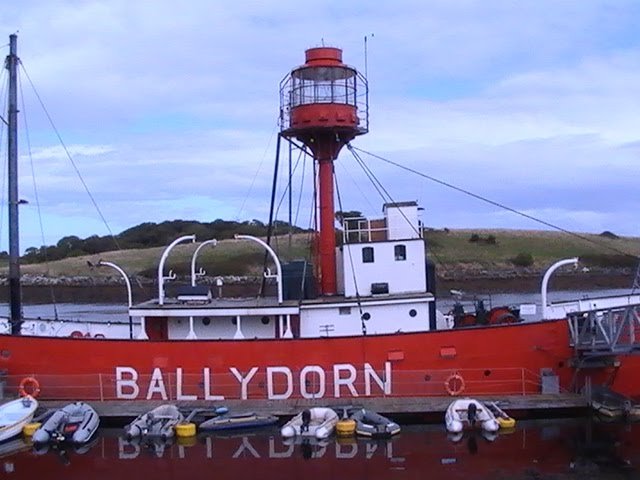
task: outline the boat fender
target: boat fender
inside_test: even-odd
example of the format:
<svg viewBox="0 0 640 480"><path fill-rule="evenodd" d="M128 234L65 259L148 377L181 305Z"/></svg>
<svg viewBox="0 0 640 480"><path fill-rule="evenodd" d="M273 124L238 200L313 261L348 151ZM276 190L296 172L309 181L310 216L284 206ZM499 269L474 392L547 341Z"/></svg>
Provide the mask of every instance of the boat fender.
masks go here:
<svg viewBox="0 0 640 480"><path fill-rule="evenodd" d="M21 380L19 385L18 392L21 397L25 397L25 396L29 395L34 398L37 398L40 392L40 387L39 383L36 378L32 377L26 377ZM30 392L27 392L27 388L29 388Z"/></svg>
<svg viewBox="0 0 640 480"><path fill-rule="evenodd" d="M24 436L28 437L32 437L35 432L36 431L40 428L42 424L39 422L31 422L33 423L28 423L24 425L22 432L23 432Z"/></svg>
<svg viewBox="0 0 640 480"><path fill-rule="evenodd" d="M344 418L339 420L336 426L336 434L339 436L353 436L356 431L356 422L352 419Z"/></svg>
<svg viewBox="0 0 640 480"><path fill-rule="evenodd" d="M188 422L190 423L182 423L175 426L175 432L176 436L181 438L186 437L191 437L196 435L196 424Z"/></svg>
<svg viewBox="0 0 640 480"><path fill-rule="evenodd" d="M464 392L465 388L465 382L462 376L458 373L454 373L447 378L444 383L447 393L452 396L457 396Z"/></svg>

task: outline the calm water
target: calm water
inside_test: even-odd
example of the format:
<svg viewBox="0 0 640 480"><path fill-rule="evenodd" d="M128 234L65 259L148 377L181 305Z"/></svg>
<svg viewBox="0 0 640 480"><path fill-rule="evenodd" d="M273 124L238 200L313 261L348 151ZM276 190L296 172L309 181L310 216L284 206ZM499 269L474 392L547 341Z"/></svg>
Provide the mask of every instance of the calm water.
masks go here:
<svg viewBox="0 0 640 480"><path fill-rule="evenodd" d="M120 436L121 430L105 430L88 446L77 449L52 449L38 453L21 440L8 444L0 444L0 478L20 480L49 479L115 479L140 478L157 480L172 479L237 479L246 478L275 479L353 479L576 479L591 478L595 479L640 478L640 425L599 424L586 419L573 420L521 421L512 432L486 438L480 434L468 435L456 441L449 438L441 425L404 426L400 435L390 440L374 441L354 438L305 443L283 441L277 429L262 430L258 433L200 436L172 444L142 445L128 442Z"/></svg>

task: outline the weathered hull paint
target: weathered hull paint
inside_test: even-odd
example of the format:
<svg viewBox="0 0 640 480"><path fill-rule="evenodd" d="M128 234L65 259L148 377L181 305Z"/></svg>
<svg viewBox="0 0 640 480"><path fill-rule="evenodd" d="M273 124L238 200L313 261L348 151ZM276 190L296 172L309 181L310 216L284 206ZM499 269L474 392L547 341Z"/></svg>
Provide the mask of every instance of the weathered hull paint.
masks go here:
<svg viewBox="0 0 640 480"><path fill-rule="evenodd" d="M107 400L111 399L206 400L241 399L342 398L393 396L447 396L446 381L452 374L457 373L464 378L464 389L457 393L465 395L539 393L541 386L540 375L543 368L558 376L561 391L571 391L580 387L588 374L594 384L611 381L612 388L626 395L640 396L640 383L633 380L640 369L640 357L620 355L618 367L576 371L571 366L572 352L566 320L540 322L431 332L352 337L307 339L151 341L3 336L1 340L0 368L8 372L8 390L15 389L23 377L34 375L40 382L42 399Z"/></svg>

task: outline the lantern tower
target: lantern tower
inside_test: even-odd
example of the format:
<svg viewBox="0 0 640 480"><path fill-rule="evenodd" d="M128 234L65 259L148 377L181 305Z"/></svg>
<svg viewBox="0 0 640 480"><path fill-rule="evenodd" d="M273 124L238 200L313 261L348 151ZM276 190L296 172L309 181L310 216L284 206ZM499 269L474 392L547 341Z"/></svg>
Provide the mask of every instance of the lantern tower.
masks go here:
<svg viewBox="0 0 640 480"><path fill-rule="evenodd" d="M336 249L334 191L334 163L342 147L356 137L368 132L368 89L366 79L354 68L342 63L342 49L330 47L319 47L306 50L306 63L293 69L280 84L280 119L281 135L287 138L295 138L309 149L317 165L317 204L320 220L318 246L319 254L320 290L323 295L336 295Z"/></svg>

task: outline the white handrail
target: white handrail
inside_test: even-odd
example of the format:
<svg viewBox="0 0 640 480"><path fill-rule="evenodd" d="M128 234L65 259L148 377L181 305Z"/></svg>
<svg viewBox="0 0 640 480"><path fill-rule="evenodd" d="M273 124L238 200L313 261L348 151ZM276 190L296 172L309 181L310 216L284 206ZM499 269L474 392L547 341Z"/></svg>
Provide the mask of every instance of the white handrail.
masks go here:
<svg viewBox="0 0 640 480"><path fill-rule="evenodd" d="M197 247L192 257L191 266L191 286L196 286L196 277L205 275L206 272L201 268L197 274L195 270L197 257L201 249L205 246L210 244L215 247L217 244L217 239L211 239L203 242Z"/></svg>
<svg viewBox="0 0 640 480"><path fill-rule="evenodd" d="M182 242L187 241L195 242L196 236L192 234L180 237L173 241L165 250L162 255L158 268L158 303L161 307L164 303L164 280L177 278L174 273L170 271L168 276L164 278L163 271L164 265L170 251L178 244Z"/></svg>
<svg viewBox="0 0 640 480"><path fill-rule="evenodd" d="M542 319L548 319L549 313L548 303L547 298L547 293L548 283L552 274L559 268L565 265L573 264L577 266L579 258L575 257L574 258L566 259L558 261L548 268L544 275L542 282L541 291L542 315Z"/></svg>
<svg viewBox="0 0 640 480"><path fill-rule="evenodd" d="M280 305L283 301L282 271L281 264L275 252L267 243L260 239L249 235L242 235L236 234L233 238L240 239L244 239L251 240L263 246L268 252L271 256L276 266L277 274L276 272L275 278L277 279L278 297L278 302ZM269 273L264 273L265 278L274 278L274 276Z"/></svg>

